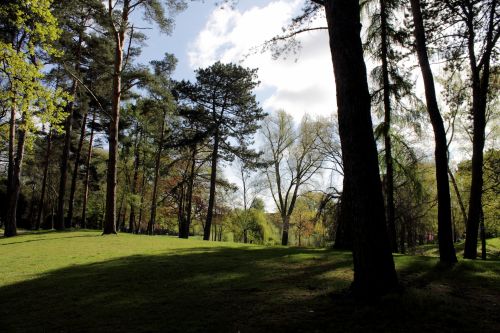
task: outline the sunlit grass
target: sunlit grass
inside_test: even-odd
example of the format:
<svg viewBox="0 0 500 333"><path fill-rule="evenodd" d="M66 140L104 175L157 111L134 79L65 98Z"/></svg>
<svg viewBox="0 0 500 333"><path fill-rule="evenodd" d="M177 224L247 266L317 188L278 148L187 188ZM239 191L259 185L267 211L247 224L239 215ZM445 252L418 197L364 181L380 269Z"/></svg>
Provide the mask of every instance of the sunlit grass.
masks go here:
<svg viewBox="0 0 500 333"><path fill-rule="evenodd" d="M187 240L163 236L141 236L125 234L106 236L94 231L73 232L45 232L0 239L0 322L4 331L90 332L223 331L235 332L274 331L407 331L420 332L425 330L464 331L479 329L490 330L498 323L498 316L492 315L498 310L500 261L462 261L452 268L439 266L435 257L395 255L396 266L406 291L402 294L390 295L372 304L361 303L342 296L354 277L350 252L321 249L305 249Z"/></svg>

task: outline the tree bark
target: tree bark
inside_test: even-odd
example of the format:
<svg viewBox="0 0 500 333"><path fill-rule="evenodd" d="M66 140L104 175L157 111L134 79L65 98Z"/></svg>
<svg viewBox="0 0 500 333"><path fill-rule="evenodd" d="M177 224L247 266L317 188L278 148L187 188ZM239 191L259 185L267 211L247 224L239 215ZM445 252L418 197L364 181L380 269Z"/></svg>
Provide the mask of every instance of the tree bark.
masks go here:
<svg viewBox="0 0 500 333"><path fill-rule="evenodd" d="M399 286L390 247L386 226L384 202L379 174L378 159L370 112L371 100L368 87L360 33L361 28L359 2L350 0L324 1L330 40L330 46L336 85L339 126L344 170L344 176L351 192L353 243L354 281L351 287L354 294L365 297L383 295Z"/></svg>
<svg viewBox="0 0 500 333"><path fill-rule="evenodd" d="M164 113L162 121L160 137L157 153L155 159L155 164L153 186L150 219L147 230L149 235L153 235L154 231L154 227L156 222L157 196L157 191L159 179L159 172L162 152L163 152L164 139L165 125L165 121L166 113Z"/></svg>
<svg viewBox="0 0 500 333"><path fill-rule="evenodd" d="M381 20L381 54L382 64L383 86L384 112L384 127L383 131L385 147L386 181L386 200L387 222L390 242L391 244L392 252L398 252L395 222L394 188L394 178L392 152L392 143L390 130L391 124L391 113L390 90L388 55L387 17L386 0L380 0Z"/></svg>
<svg viewBox="0 0 500 333"><path fill-rule="evenodd" d="M352 250L352 209L351 198L349 197L349 193L346 181L344 177L343 186L343 191L340 198L340 203L338 217L338 223L335 236L334 248L348 250Z"/></svg>
<svg viewBox="0 0 500 333"><path fill-rule="evenodd" d="M181 231L179 235L180 238L189 238L189 228L191 223L192 207L192 203L194 183L195 176L196 156L196 146L193 146L192 149L191 164L190 175L187 194L187 201L188 199L186 210L186 216L185 220L181 226Z"/></svg>
<svg viewBox="0 0 500 333"><path fill-rule="evenodd" d="M487 256L486 249L486 236L484 220L484 212L481 206L480 226L481 247L481 258L482 260L486 260L486 254Z"/></svg>
<svg viewBox="0 0 500 333"><path fill-rule="evenodd" d="M134 145L134 172L132 184L132 194L135 195L137 194L138 186L139 164L140 162L140 155L139 144L141 140L142 136L142 129L141 132L136 134ZM129 224L128 231L129 233L133 233L135 228L135 204L133 201L130 206ZM137 125L136 127L136 133L137 131Z"/></svg>
<svg viewBox="0 0 500 333"><path fill-rule="evenodd" d="M104 229L102 234L116 234L116 197L117 175L118 147L119 122L120 116L120 105L122 89L121 84L121 80L123 61L123 49L125 38L125 30L128 23L130 0L124 0L122 11L122 17L119 29L114 31L115 43L115 54L112 93L112 106L108 140L109 144L109 154L107 174L106 201ZM110 20L113 21L112 14L113 10L112 5L110 0L109 5Z"/></svg>
<svg viewBox="0 0 500 333"><path fill-rule="evenodd" d="M85 111L82 121L81 127L80 136L77 149L75 153L75 162L74 164L72 178L70 190L70 195L68 207L68 219L70 226L74 226L73 220L74 202L75 194L78 175L78 170L80 163L80 158L82 150L85 137L86 129L86 125L88 113Z"/></svg>
<svg viewBox="0 0 500 333"><path fill-rule="evenodd" d="M286 214L284 215L282 215L283 226L282 239L282 245L284 246L288 245L289 234L290 216Z"/></svg>
<svg viewBox="0 0 500 333"><path fill-rule="evenodd" d="M90 166L92 155L92 149L94 134L94 130L96 115L96 111L94 110L92 119L90 136L89 141L89 145L88 149L85 170L86 170L85 174L84 185L84 192L82 208L82 228L86 228L86 213L89 191L89 184Z"/></svg>
<svg viewBox="0 0 500 333"><path fill-rule="evenodd" d="M453 186L457 199L463 219L463 220L465 227L467 223L467 214L464 205L463 200L457 185L456 180L453 174L449 168L448 169L448 174Z"/></svg>
<svg viewBox="0 0 500 333"><path fill-rule="evenodd" d="M36 230L39 230L42 223L42 219L44 215L43 213L44 211L45 197L47 181L48 171L50 162L50 158L52 146L52 126L51 126L48 133L47 138L47 145L44 164L43 178L42 181L41 193L40 197L37 217L35 227Z"/></svg>
<svg viewBox="0 0 500 333"><path fill-rule="evenodd" d="M435 161L438 202L438 235L440 258L440 262L453 263L457 262L453 241L451 214L451 207L450 192L448 180L448 174L447 141L443 121L438 107L433 76L428 57L427 52L425 32L421 9L419 0L411 0L414 26L414 32L416 43L416 49L424 83L427 108L434 132L435 140Z"/></svg>
<svg viewBox="0 0 500 333"><path fill-rule="evenodd" d="M25 144L26 134L26 130L22 128L22 124L19 129L17 148L14 165L12 177L12 184L9 193L9 202L7 215L7 219L5 225L4 236L8 237L17 236L17 210L21 185L21 178L22 166L24 155ZM24 123L24 114L21 122Z"/></svg>
<svg viewBox="0 0 500 333"><path fill-rule="evenodd" d="M494 19L496 11L497 1L494 0L490 5L491 9L489 20L489 25L486 38L486 48L483 55L482 66L476 64L474 40L475 36L473 11L469 11L468 24L468 39L469 57L472 74L472 93L473 101L472 105L473 127L472 175L471 180L468 217L466 231L466 238L464 252L464 258L472 259L476 259L477 255L477 247L478 229L480 224L482 205L481 207L483 182L483 152L485 141L486 115L490 73L490 61L492 52L494 45L493 39L494 23Z"/></svg>
<svg viewBox="0 0 500 333"><path fill-rule="evenodd" d="M66 226L65 219L65 195L67 180L67 173L69 160L71 141L72 127L74 107L73 101L70 101L67 106L66 111L68 115L66 119L65 128L64 144L61 158L60 171L59 191L58 198L58 206L56 224L55 226L56 230L64 230ZM76 98L78 83L76 79L74 79L72 84L71 91L71 97Z"/></svg>
<svg viewBox="0 0 500 333"><path fill-rule="evenodd" d="M204 229L204 233L203 240L210 240L210 234L213 216L213 212L215 205L215 199L216 191L215 193L216 185L216 178L218 157L219 139L219 134L217 130L214 137L214 145L212 154L211 169L210 183L209 200L207 215Z"/></svg>

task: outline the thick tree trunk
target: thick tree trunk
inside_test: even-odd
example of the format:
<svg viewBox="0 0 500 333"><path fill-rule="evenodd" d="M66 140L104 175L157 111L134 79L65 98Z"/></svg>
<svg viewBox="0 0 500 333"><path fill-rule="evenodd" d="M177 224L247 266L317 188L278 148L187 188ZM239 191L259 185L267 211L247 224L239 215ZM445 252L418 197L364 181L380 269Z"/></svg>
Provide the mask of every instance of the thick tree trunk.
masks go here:
<svg viewBox="0 0 500 333"><path fill-rule="evenodd" d="M282 238L282 245L284 246L288 245L289 235L290 217L290 216L285 214L283 215L282 216L283 227Z"/></svg>
<svg viewBox="0 0 500 333"><path fill-rule="evenodd" d="M350 0L325 1L325 7L336 86L339 124L344 170L352 200L353 259L354 263L354 281L351 287L354 293L361 296L372 296L384 294L398 287L398 282L387 233L384 204L378 166L378 159L370 112L370 97L368 87L360 33L361 28L359 2Z"/></svg>
<svg viewBox="0 0 500 333"><path fill-rule="evenodd" d="M38 231L42 223L43 214L44 210L45 198L47 182L48 171L50 162L50 158L52 145L52 127L50 127L47 137L47 145L44 164L43 178L42 180L41 193L40 197L37 217L35 227Z"/></svg>
<svg viewBox="0 0 500 333"><path fill-rule="evenodd" d="M82 216L81 218L82 228L86 228L86 213L89 191L89 183L90 169L90 165L92 157L92 149L94 134L94 130L96 115L96 111L94 110L92 119L90 136L89 141L89 145L87 153L86 164L85 168L84 191L83 201L82 208Z"/></svg>
<svg viewBox="0 0 500 333"><path fill-rule="evenodd" d="M216 178L218 157L219 139L218 131L214 137L214 145L212 154L211 169L210 183L209 200L206 222L204 228L204 235L203 240L210 240L210 234L212 223L213 215L213 211L215 206L216 184Z"/></svg>
<svg viewBox="0 0 500 333"><path fill-rule="evenodd" d="M482 260L486 260L486 254L487 256L486 249L486 235L484 219L484 212L481 206L480 224L480 228L481 248L481 258Z"/></svg>
<svg viewBox="0 0 500 333"><path fill-rule="evenodd" d="M352 230L352 208L351 198L349 198L349 191L348 191L346 179L344 177L343 186L343 191L341 195L340 202L340 211L338 214L338 223L336 231L334 246L333 247L337 249L352 250L352 237L353 239Z"/></svg>
<svg viewBox="0 0 500 333"><path fill-rule="evenodd" d="M88 113L85 111L82 121L81 127L80 136L77 149L75 153L75 161L73 169L71 185L70 190L70 195L68 207L68 216L67 218L71 227L76 225L73 223L74 201L78 176L78 170L80 163L80 158L82 150L85 137L86 129L86 124Z"/></svg>
<svg viewBox="0 0 500 333"><path fill-rule="evenodd" d="M451 203L448 176L447 140L442 118L438 107L432 71L430 65L427 52L425 32L419 0L411 0L411 4L414 24L414 32L416 43L416 49L424 83L427 108L434 132L435 140L435 156L436 176L438 200L438 236L440 256L440 262L453 263L457 262L453 241L451 214Z"/></svg>
<svg viewBox="0 0 500 333"><path fill-rule="evenodd" d="M395 221L394 188L394 182L391 135L390 131L391 123L390 80L389 82L388 48L387 23L387 15L386 0L380 0L381 16L381 53L382 63L383 85L384 111L384 133L385 153L386 175L386 202L387 218L388 232L392 250L392 252L397 252L398 250Z"/></svg>
<svg viewBox="0 0 500 333"><path fill-rule="evenodd" d="M22 166L24 155L25 144L26 136L26 131L20 128L18 137L17 148L14 164L13 172L12 177L12 184L9 190L9 201L7 215L7 219L5 224L4 237L11 237L17 235L17 210L21 185L21 178ZM24 115L22 120L24 123Z"/></svg>
<svg viewBox="0 0 500 333"><path fill-rule="evenodd" d="M66 111L68 115L66 119L65 128L64 144L62 152L60 168L59 195L58 193L58 206L56 224L55 228L58 230L64 230L66 226L65 219L65 195L67 180L67 173L69 161L70 150L74 107L72 106L74 105L73 101L70 101L67 106ZM71 95L75 100L78 84L77 79L74 79L72 84L71 91Z"/></svg>

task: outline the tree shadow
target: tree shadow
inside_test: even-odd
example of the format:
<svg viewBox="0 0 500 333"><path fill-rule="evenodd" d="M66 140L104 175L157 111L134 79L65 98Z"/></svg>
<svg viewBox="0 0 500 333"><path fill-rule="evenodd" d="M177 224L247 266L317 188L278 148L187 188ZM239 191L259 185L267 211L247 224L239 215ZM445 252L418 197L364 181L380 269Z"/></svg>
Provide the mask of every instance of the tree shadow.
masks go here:
<svg viewBox="0 0 500 333"><path fill-rule="evenodd" d="M480 315L466 307L454 305L430 293L412 289L401 295L390 295L370 304L362 303L350 298L332 299L331 293L348 287L352 278L352 260L349 252L280 248L259 248L198 247L172 250L157 255L136 255L90 264L68 267L48 272L34 279L6 286L0 288L0 331L11 332L286 332L355 332L378 331L382 332L461 331L478 329L476 319ZM427 270L430 264L423 261L405 268L411 270ZM469 314L466 321L460 319L465 313ZM484 324L491 328L495 321Z"/></svg>
<svg viewBox="0 0 500 333"><path fill-rule="evenodd" d="M219 248L208 247L177 250L159 255L135 255L108 261L64 268L52 271L30 280L0 288L0 321L5 332L46 331L74 332L117 331L149 332L158 331L232 331L243 330L251 322L258 323L270 313L274 313L275 318L281 318L283 314L276 309L284 309L286 317L296 312L305 311L306 303L295 306L301 300L312 299L319 291L313 288L324 281L323 273L344 268L349 269L351 262L350 256L341 253L335 262L326 260L324 251L313 251L275 248L271 249ZM311 269L304 270L303 262L294 258L300 255L310 255L315 264ZM349 280L338 280L347 285Z"/></svg>

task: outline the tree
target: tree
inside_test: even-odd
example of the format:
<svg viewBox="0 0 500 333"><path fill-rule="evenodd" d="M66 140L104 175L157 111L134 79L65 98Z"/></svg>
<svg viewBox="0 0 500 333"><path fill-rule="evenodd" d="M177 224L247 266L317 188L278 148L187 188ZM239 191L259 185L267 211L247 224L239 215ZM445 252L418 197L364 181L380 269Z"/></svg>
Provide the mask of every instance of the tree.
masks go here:
<svg viewBox="0 0 500 333"><path fill-rule="evenodd" d="M299 130L294 127L293 118L281 109L274 115L269 116L264 120L261 131L264 138L265 145L263 149L264 153L264 163L268 165L264 172L270 188L273 199L280 214L283 226L282 237L282 245L288 245L288 240L290 224L290 218L294 210L296 202L301 190L311 179L322 166L323 157L317 147L320 143L318 133L322 133L320 124L306 116L302 119Z"/></svg>
<svg viewBox="0 0 500 333"><path fill-rule="evenodd" d="M253 160L259 155L248 147L252 142L250 136L256 132L259 122L265 115L259 106L252 91L258 85L256 69L245 68L234 64L223 64L218 62L205 69L197 69L196 74L196 83L182 81L177 88L181 103L206 114L206 121L205 128L211 137L212 154L210 180L210 191L208 209L204 230L204 240L209 240L215 202L217 174L217 166L220 160L231 161L235 155L245 160Z"/></svg>
<svg viewBox="0 0 500 333"><path fill-rule="evenodd" d="M64 114L59 108L63 103L64 95L59 88L53 89L46 86L41 82L44 75L42 71L43 65L40 59L57 53L53 44L60 34L56 20L50 10L51 0L42 0L35 3L28 1L7 1L0 12L0 80L1 84L0 99L5 107L10 108L9 134L8 175L8 189L9 201L7 217L5 228L5 236L15 236L17 232L16 221L17 207L21 185L22 166L26 145L30 141L29 134L35 129L34 114L38 117L42 123L53 123L56 130ZM18 114L22 115L18 125L17 121ZM16 141L16 130L18 133Z"/></svg>
<svg viewBox="0 0 500 333"><path fill-rule="evenodd" d="M352 286L353 292L360 295L380 295L396 288L398 284L387 233L381 184L379 174L377 152L373 135L370 111L371 104L360 36L361 25L360 20L360 9L357 1L343 0L313 1L325 7L336 87L340 138L341 139L344 174L350 193L352 207L348 213L352 217L353 243L354 279Z"/></svg>
<svg viewBox="0 0 500 333"><path fill-rule="evenodd" d="M114 2L111 0L108 1L108 17L111 24L111 32L114 38L115 59L113 69L112 101L111 118L109 130L109 154L107 175L106 208L105 221L103 234L111 234L116 233L116 196L117 176L118 142L120 111L120 103L122 95L122 75L124 62L125 40L128 32L130 40L134 37L134 26L130 24L130 14L138 8L143 9L146 20L156 22L160 28L162 32L170 33L173 26L173 21L170 17L166 17L164 9L158 0L123 0ZM175 0L166 2L170 15L184 9L186 5L184 0Z"/></svg>
<svg viewBox="0 0 500 333"><path fill-rule="evenodd" d="M443 122L438 106L432 71L428 57L424 23L419 0L411 0L411 4L413 19L415 42L415 46L424 83L427 108L434 132L435 146L436 181L437 185L438 205L438 234L440 257L440 262L451 263L455 263L457 260L453 243L451 212L451 206L450 191L448 179L448 159L447 140Z"/></svg>
<svg viewBox="0 0 500 333"><path fill-rule="evenodd" d="M499 14L499 2L495 0L469 1L451 1L447 0L435 5L441 19L453 18L451 27L452 33L448 31L441 31L448 39L448 51L447 58L453 61L460 69L462 60L457 59L457 54L467 54L469 63L472 98L472 105L471 109L473 136L472 159L472 177L467 218L466 239L464 254L464 258L475 259L477 255L477 244L478 232L481 218L483 185L483 171L485 134L490 86L493 76L491 68L498 55L498 48L497 44L500 37Z"/></svg>

